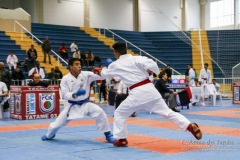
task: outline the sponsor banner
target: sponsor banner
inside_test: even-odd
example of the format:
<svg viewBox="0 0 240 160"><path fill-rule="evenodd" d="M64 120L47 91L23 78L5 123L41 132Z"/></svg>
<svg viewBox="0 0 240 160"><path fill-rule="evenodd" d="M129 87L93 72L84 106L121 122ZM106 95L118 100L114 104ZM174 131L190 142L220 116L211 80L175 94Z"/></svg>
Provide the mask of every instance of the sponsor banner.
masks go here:
<svg viewBox="0 0 240 160"><path fill-rule="evenodd" d="M38 115L25 115L24 119L27 120L43 119L57 118L58 114L40 114Z"/></svg>
<svg viewBox="0 0 240 160"><path fill-rule="evenodd" d="M54 87L49 86L51 87L41 87L37 86L39 87L27 87L28 90L33 91L58 91L58 88Z"/></svg>
<svg viewBox="0 0 240 160"><path fill-rule="evenodd" d="M16 94L12 93L10 95L10 113L14 113L15 97L15 95Z"/></svg>
<svg viewBox="0 0 240 160"><path fill-rule="evenodd" d="M36 114L36 97L34 93L30 93L26 94L26 114Z"/></svg>
<svg viewBox="0 0 240 160"><path fill-rule="evenodd" d="M234 87L234 99L235 101L239 101L239 87Z"/></svg>
<svg viewBox="0 0 240 160"><path fill-rule="evenodd" d="M21 94L17 93L19 94L15 94L15 108L16 114L20 114L21 112L22 107L21 102Z"/></svg>
<svg viewBox="0 0 240 160"><path fill-rule="evenodd" d="M56 106L55 99L55 93L39 93L40 109L42 113L50 113L54 111Z"/></svg>

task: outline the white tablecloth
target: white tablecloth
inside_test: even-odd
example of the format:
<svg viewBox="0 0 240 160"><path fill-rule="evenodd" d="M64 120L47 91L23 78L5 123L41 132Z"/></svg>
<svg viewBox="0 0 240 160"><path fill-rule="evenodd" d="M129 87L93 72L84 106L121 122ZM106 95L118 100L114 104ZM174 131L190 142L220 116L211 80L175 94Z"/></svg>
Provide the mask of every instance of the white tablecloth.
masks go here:
<svg viewBox="0 0 240 160"><path fill-rule="evenodd" d="M203 84L202 86L198 87L190 87L191 93L192 93L192 97L191 101L192 103L199 102L202 95L202 97L203 97L216 94L215 92L216 92L215 86L212 84Z"/></svg>

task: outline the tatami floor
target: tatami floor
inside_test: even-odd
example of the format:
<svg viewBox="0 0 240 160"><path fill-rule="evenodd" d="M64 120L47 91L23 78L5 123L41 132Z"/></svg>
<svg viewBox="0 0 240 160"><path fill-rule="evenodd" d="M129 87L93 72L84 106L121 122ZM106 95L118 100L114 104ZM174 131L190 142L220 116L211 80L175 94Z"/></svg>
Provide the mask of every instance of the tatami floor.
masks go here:
<svg viewBox="0 0 240 160"><path fill-rule="evenodd" d="M211 106L211 102L206 102L206 107L192 107L188 110L181 110L181 114L187 117L190 121L198 123L203 132L203 136L202 140L198 141L188 132L180 130L176 125L157 115L142 111L137 112L137 117L128 119L128 134L129 146L117 148L111 144L105 142L103 134L96 131L95 121L87 117L80 120L72 121L68 126L61 129L56 136L54 140L50 141L41 141L41 136L46 133L46 130L49 124L54 119L34 120L30 120L22 121L10 119L0 120L0 160L44 160L48 159L53 160L144 160L204 160L216 159L219 160L235 160L239 159L240 147L240 105L233 105L231 100L224 100L222 104L217 103L217 106ZM108 115L110 123L112 128L114 106L101 105Z"/></svg>

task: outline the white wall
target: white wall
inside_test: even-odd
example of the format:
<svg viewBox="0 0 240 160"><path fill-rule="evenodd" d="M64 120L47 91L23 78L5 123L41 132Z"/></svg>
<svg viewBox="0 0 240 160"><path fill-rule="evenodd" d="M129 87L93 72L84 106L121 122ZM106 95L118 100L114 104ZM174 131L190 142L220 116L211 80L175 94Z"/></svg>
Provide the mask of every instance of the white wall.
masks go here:
<svg viewBox="0 0 240 160"><path fill-rule="evenodd" d="M182 17L181 12L181 0L139 0L140 10L140 27L141 31L172 31L181 30ZM90 23L90 27L115 29L124 30L128 30L132 31L134 28L134 0L90 0L90 6L89 16L91 21ZM49 24L53 24L75 26L84 26L84 0L43 0L43 23ZM37 12L36 14L36 9L39 9L36 2L38 0L0 0L0 6L4 6L10 8L16 8L21 6L23 8L32 15L32 22L39 23L39 17ZM188 0L187 15L187 29L192 28L199 28L200 15L199 11L198 0Z"/></svg>
<svg viewBox="0 0 240 160"><path fill-rule="evenodd" d="M200 7L199 0L187 0L186 15L186 30L199 29L200 29Z"/></svg>
<svg viewBox="0 0 240 160"><path fill-rule="evenodd" d="M181 30L181 9L180 0L139 0L140 4L141 26L141 31L168 31Z"/></svg>
<svg viewBox="0 0 240 160"><path fill-rule="evenodd" d="M91 22L90 23L90 27L97 28L119 29L120 30L133 30L133 0L90 0L90 18Z"/></svg>
<svg viewBox="0 0 240 160"><path fill-rule="evenodd" d="M43 0L43 23L50 24L66 25L73 26L83 26L84 9L84 5L83 0L61 0L60 4L58 0Z"/></svg>

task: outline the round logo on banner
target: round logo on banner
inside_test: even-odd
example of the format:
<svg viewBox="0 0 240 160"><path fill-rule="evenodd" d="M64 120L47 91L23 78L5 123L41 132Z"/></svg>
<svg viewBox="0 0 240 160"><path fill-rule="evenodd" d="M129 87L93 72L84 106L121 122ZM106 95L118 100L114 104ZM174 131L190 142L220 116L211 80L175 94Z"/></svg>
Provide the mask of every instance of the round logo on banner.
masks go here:
<svg viewBox="0 0 240 160"><path fill-rule="evenodd" d="M40 95L39 93L40 103L40 110L44 113L50 113L54 111L55 107L55 94L53 93L41 93Z"/></svg>

